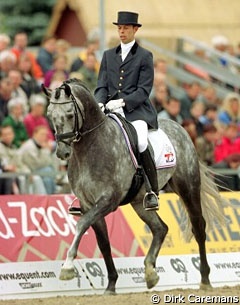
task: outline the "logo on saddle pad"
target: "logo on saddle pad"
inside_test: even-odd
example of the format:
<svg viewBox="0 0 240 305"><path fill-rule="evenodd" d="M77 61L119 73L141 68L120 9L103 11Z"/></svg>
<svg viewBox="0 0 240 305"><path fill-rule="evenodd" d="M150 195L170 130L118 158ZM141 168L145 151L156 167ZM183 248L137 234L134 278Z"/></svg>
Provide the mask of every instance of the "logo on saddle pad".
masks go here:
<svg viewBox="0 0 240 305"><path fill-rule="evenodd" d="M174 161L174 154L171 152L164 155L165 159L166 157L166 162L169 163Z"/></svg>

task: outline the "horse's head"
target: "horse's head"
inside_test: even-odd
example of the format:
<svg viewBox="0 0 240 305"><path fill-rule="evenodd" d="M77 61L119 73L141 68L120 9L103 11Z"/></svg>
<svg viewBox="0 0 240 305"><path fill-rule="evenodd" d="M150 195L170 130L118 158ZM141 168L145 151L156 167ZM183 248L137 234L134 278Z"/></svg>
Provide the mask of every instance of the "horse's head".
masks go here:
<svg viewBox="0 0 240 305"><path fill-rule="evenodd" d="M47 115L51 121L54 127L57 146L56 154L61 159L69 159L71 155L72 143L77 142L86 134L89 133L99 126L103 120L103 116L101 111L88 89L76 79L71 79L66 81L59 87L53 90L48 89L43 86L43 90L49 100L49 104L47 110ZM89 123L85 116L89 117L95 126L94 128L91 122ZM100 122L97 126L98 120ZM94 111L88 110L93 109Z"/></svg>
<svg viewBox="0 0 240 305"><path fill-rule="evenodd" d="M81 103L77 103L72 91L71 85L66 82L64 82L61 86L53 90L48 89L44 87L43 88L44 93L48 96L49 100L49 104L47 110L47 115L51 121L53 125L55 131L55 135L57 143L57 148L56 155L61 159L69 159L71 154L71 142L79 140L80 136L78 132L80 131L84 120L84 111Z"/></svg>

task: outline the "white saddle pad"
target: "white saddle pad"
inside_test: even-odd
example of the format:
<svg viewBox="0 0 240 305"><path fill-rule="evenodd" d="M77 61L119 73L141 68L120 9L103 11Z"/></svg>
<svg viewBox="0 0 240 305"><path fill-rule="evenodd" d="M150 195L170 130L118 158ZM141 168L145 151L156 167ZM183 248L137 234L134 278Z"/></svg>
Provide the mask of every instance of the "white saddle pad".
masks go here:
<svg viewBox="0 0 240 305"><path fill-rule="evenodd" d="M160 169L168 167L172 167L176 165L176 154L172 144L165 132L159 128L157 129L159 130L151 131L151 129L148 133L148 138L152 146L154 153L154 157L156 165L156 169ZM108 115L117 122L122 131L131 156L133 162L136 168L138 167L138 163L134 154L132 150L131 145L126 132L117 116L112 113Z"/></svg>
<svg viewBox="0 0 240 305"><path fill-rule="evenodd" d="M154 153L154 157L157 169L169 167L172 167L176 165L176 154L173 146L171 142L165 132L159 128L158 130L154 131L149 130L148 137L150 142L152 146Z"/></svg>

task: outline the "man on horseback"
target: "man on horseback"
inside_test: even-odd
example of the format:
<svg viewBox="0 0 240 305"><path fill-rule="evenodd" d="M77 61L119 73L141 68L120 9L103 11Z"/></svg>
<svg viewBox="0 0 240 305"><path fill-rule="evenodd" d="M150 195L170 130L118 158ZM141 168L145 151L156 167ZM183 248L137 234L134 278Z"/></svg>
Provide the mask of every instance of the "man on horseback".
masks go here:
<svg viewBox="0 0 240 305"><path fill-rule="evenodd" d="M154 75L153 62L153 57L151 52L145 49L138 44L135 39L135 34L141 25L138 22L138 14L133 12L120 11L118 14L118 21L112 23L117 25L119 37L121 42L119 46L108 50L104 52L99 73L97 87L95 91L95 97L101 108L105 108L111 111L121 113L126 119L132 123L136 131L138 139L138 147L140 154L141 163L148 181L150 182L151 190L147 190L144 200L144 206L146 210L158 210L158 182L155 162L148 148L148 129L158 129L157 114L149 99L149 96L152 88Z"/></svg>

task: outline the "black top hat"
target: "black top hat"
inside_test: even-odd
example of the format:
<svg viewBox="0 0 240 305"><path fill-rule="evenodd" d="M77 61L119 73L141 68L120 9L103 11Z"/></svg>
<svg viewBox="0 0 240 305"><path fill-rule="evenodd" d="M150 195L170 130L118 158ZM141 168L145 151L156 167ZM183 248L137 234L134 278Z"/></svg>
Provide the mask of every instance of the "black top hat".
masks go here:
<svg viewBox="0 0 240 305"><path fill-rule="evenodd" d="M118 13L118 18L117 22L113 22L114 25L132 25L140 27L143 25L141 24L139 24L138 21L138 14L133 12L121 11L119 12Z"/></svg>

